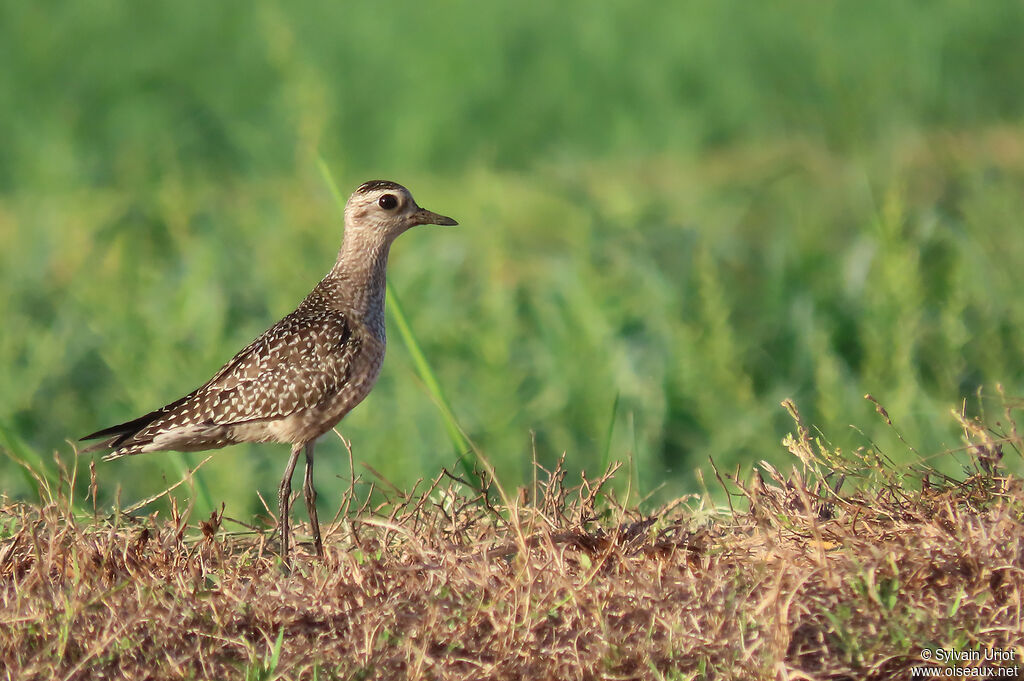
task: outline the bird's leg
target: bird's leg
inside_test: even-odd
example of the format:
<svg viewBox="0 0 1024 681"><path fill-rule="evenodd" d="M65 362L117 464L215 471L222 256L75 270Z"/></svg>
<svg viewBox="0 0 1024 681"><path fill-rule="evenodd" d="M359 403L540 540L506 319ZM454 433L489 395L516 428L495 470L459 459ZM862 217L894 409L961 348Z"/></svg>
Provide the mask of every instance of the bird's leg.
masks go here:
<svg viewBox="0 0 1024 681"><path fill-rule="evenodd" d="M302 450L302 444L295 444L292 448L289 460L279 488L279 523L281 535L281 553L283 562L287 566L289 562L289 518L291 490L291 481L299 455Z"/></svg>
<svg viewBox="0 0 1024 681"><path fill-rule="evenodd" d="M314 487L312 474L314 459L314 441L311 441L305 445L305 456L306 454L304 485L303 487L306 505L311 525L316 553L318 557L322 558L324 554L316 506L317 493Z"/></svg>

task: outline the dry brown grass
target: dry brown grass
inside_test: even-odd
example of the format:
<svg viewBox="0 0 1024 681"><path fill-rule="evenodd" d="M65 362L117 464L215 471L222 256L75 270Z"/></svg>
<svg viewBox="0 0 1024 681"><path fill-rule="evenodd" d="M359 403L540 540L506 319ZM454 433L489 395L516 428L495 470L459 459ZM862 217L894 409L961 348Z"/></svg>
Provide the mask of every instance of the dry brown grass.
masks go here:
<svg viewBox="0 0 1024 681"><path fill-rule="evenodd" d="M272 527L233 532L223 517L192 524L187 515L85 517L57 492L42 506L7 502L0 510L0 677L7 679L91 678L138 679L396 679L692 679L905 679L925 648L1010 650L1022 643L1024 576L1024 485L998 462L1002 449L1021 451L1015 426L1001 435L975 421L962 420L973 468L959 481L896 468L871 449L841 455L810 436L802 424L786 444L800 462L786 476L765 465L748 480L714 473L731 493L731 509L712 509L700 498L684 499L647 515L620 506L605 490L607 478L570 487L564 470L542 471L537 486L503 502L486 503L443 475L425 491L370 507L350 508L352 496L325 538L329 557L321 564L301 545L295 570L285 575L276 557Z"/></svg>

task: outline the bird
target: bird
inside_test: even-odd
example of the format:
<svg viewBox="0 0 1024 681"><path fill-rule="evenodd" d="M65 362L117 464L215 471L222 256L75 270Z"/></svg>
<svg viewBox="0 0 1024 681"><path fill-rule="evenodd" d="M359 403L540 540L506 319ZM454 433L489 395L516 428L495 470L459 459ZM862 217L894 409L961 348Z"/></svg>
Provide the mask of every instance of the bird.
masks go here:
<svg viewBox="0 0 1024 681"><path fill-rule="evenodd" d="M407 188L394 182L374 179L359 186L345 203L343 240L334 266L296 308L235 355L203 385L173 402L132 420L99 430L80 439L102 441L81 451L85 452L110 450L103 460L156 451L202 451L244 442L274 442L291 444L291 451L278 491L282 564L289 566L291 482L300 453L305 452L304 494L317 556L323 559L324 549L315 505L317 496L312 477L315 443L371 392L380 372L386 349L385 316L386 268L391 245L398 236L416 225L458 225L456 220L419 207Z"/></svg>

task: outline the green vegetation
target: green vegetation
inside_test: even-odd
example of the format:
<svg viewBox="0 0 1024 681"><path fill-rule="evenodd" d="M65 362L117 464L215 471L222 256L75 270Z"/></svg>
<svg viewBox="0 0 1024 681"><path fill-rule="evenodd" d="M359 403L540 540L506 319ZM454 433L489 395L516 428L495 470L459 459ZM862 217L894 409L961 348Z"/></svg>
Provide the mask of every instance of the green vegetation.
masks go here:
<svg viewBox="0 0 1024 681"><path fill-rule="evenodd" d="M1024 89L1015 86L1024 70L1024 5L1008 2L973 4L951 1L922 5L875 2L750 4L543 4L291 3L5 3L0 10L0 320L0 448L53 477L52 452L70 460L69 440L163 404L200 384L227 358L294 305L329 268L342 235L336 204L318 166L322 157L344 195L365 178L384 177L406 183L424 206L455 216L463 225L453 230L422 228L402 237L392 254L391 285L457 422L510 489L532 479L531 451L549 469L564 451L568 469L597 472L607 460L629 464L615 484L658 502L701 489L695 471L712 457L723 471L761 459L781 462L788 416L777 404L789 396L844 449L869 446L916 461L863 395L874 394L921 456L949 474L968 464L948 411L968 397L968 414L985 407L975 392L1024 394L1024 241L1019 236L1024 206ZM341 426L356 455L400 488L459 465L458 436L392 321L389 357L377 389ZM254 490L273 491L288 448L263 445L220 451L180 493L204 517L226 501L228 516L245 519L263 510ZM170 486L200 455L153 454L103 465L99 505L130 505ZM339 438L328 437L316 466L324 510L335 509L348 476L348 456ZM13 498L32 498L35 483L5 456L0 459L1 489Z"/></svg>

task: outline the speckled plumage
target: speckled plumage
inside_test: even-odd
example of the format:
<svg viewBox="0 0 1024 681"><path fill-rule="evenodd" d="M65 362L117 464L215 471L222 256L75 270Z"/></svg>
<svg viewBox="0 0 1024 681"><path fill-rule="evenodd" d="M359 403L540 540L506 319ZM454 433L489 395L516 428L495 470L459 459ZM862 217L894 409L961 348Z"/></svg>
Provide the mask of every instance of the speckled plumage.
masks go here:
<svg viewBox="0 0 1024 681"><path fill-rule="evenodd" d="M331 307L321 292L322 282L298 307L241 351L201 387L186 396L136 420L107 430L114 436L103 445L114 450L104 458L108 460L127 455L160 450L194 451L221 447L240 442L305 442L321 436L366 396L375 381L383 359L385 343L363 324L350 319L355 314ZM94 437L104 437L108 431L99 431Z"/></svg>
<svg viewBox="0 0 1024 681"><path fill-rule="evenodd" d="M294 445L280 492L282 519L282 553L287 563L288 540L287 519L290 500L290 480L299 452L306 449L306 495L317 552L322 554L311 475L314 441L329 430L370 393L382 366L386 342L384 320L385 273L390 244L403 231L418 224L458 224L453 220L419 208L405 187L388 181L369 181L358 188L347 202L345 212L345 237L334 267L296 309L239 352L204 385L176 401L136 419L91 434L82 439L103 439L100 444L87 450L112 449L105 459L160 450L194 451L212 449L241 442L280 442Z"/></svg>

